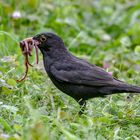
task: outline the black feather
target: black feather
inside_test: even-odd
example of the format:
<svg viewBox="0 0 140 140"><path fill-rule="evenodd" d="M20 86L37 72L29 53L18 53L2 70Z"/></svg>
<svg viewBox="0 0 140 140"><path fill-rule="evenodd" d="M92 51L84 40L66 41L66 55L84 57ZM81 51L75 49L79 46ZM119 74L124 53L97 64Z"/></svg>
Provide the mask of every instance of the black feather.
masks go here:
<svg viewBox="0 0 140 140"><path fill-rule="evenodd" d="M104 97L105 95L109 95L111 94L128 92L129 93L136 93L134 92L140 93L140 87L127 84L113 77L108 73L101 68L96 66L96 65L91 64L84 60L76 57L69 53L64 44L61 38L54 34L50 33L42 33L35 36L34 39L38 40L39 36L43 34L47 37L47 41L39 46L39 48L41 51L43 55L44 66L47 73L50 78L56 87L65 93L72 97L77 101L82 100L78 103L81 104L85 104L85 100L96 97Z"/></svg>

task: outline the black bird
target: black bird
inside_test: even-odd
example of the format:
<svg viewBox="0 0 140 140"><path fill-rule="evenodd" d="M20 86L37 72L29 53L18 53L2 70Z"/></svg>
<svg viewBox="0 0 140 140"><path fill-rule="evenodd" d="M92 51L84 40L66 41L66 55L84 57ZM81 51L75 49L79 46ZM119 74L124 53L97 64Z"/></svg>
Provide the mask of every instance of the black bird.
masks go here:
<svg viewBox="0 0 140 140"><path fill-rule="evenodd" d="M140 87L127 84L113 77L107 72L101 68L96 66L96 65L91 64L84 60L76 57L69 52L66 48L62 39L56 35L52 33L40 33L33 37L33 39L35 43L38 47L43 55L43 60L45 69L48 75L56 87L63 92L72 97L79 103L81 107L83 107L81 110L82 113L86 104L86 100L90 98L99 97L105 97L105 95L108 95L118 93L140 93Z"/></svg>

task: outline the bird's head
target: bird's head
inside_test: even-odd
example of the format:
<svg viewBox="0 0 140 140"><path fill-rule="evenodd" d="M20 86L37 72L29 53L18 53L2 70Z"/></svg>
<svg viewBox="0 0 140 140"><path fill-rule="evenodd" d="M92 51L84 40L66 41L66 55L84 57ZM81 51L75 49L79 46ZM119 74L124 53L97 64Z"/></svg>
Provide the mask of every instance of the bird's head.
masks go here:
<svg viewBox="0 0 140 140"><path fill-rule="evenodd" d="M56 54L56 52L59 52L59 55L57 55L59 57L61 57L63 52L65 52L66 48L65 49L64 44L62 40L62 39L53 33L49 33L45 32L47 33L41 33L34 36L35 37L25 38L24 40L20 41L20 46L22 53L25 57L25 66L26 68L25 75L19 80L16 81L22 81L26 78L28 71L28 67L31 66L32 66L29 61L28 58L30 56L32 56L32 49L35 48L36 56L36 63L38 64L39 59L38 54L38 48L39 48L43 55L44 56L47 52L47 56L48 55L52 56L56 58Z"/></svg>
<svg viewBox="0 0 140 140"><path fill-rule="evenodd" d="M40 50L46 49L44 50L49 50L49 48L54 47L58 47L56 46L60 47L65 45L64 44L61 38L56 35L57 34L51 33L46 33L48 32L44 33L40 33L34 36L33 39L35 43L38 47Z"/></svg>

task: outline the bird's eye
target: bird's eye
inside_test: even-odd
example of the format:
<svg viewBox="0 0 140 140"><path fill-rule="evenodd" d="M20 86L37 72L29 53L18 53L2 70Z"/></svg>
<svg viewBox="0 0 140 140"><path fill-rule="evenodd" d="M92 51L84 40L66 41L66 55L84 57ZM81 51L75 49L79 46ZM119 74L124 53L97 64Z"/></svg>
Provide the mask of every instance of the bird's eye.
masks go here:
<svg viewBox="0 0 140 140"><path fill-rule="evenodd" d="M43 34L40 38L41 43L42 42L46 41L46 38Z"/></svg>

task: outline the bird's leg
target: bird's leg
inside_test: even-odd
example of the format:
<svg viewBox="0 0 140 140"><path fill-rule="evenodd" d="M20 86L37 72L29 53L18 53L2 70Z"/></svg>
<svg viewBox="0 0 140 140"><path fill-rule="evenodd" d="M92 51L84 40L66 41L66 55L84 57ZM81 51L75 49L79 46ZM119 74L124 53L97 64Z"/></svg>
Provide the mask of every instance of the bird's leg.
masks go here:
<svg viewBox="0 0 140 140"><path fill-rule="evenodd" d="M81 116L84 112L86 105L86 101L82 99L81 98L78 102L80 106L79 116L80 114Z"/></svg>

